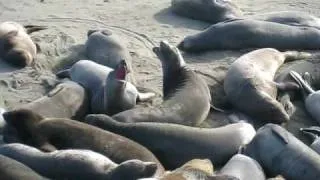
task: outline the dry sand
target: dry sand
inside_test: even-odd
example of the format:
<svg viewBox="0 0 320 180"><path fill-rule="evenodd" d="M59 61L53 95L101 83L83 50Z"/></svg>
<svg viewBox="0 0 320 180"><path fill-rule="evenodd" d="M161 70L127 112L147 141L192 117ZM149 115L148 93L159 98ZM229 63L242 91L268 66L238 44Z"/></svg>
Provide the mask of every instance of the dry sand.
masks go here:
<svg viewBox="0 0 320 180"><path fill-rule="evenodd" d="M86 38L86 34L89 29L100 28L109 28L115 33L120 35L126 44L133 58L133 68L135 69L138 86L150 89L159 95L154 104L161 103L162 83L162 72L160 62L152 51L152 47L159 44L160 40L166 40L175 45L181 41L185 36L201 31L210 25L206 23L177 16L170 11L170 0L157 1L153 0L79 0L45 0L41 2L37 0L0 0L1 21L16 21L24 24L43 25L48 26L47 30L32 33L32 39L40 45L42 50L36 57L36 66L15 70L0 60L0 106L10 109L37 99L49 91L57 82L52 72L60 69L63 65L86 58L81 52ZM224 103L224 99L222 87L224 75L230 64L245 51L216 51L200 54L183 54L190 66L209 80L213 90L213 104L220 106ZM311 13L320 17L320 0L293 0L289 1L283 0L234 0L246 15L250 15L275 11L297 10ZM212 112L207 125L218 126L226 123L224 114ZM301 124L289 124L290 130L296 133ZM298 113L305 117L304 110L299 108ZM309 125L304 123L303 127Z"/></svg>

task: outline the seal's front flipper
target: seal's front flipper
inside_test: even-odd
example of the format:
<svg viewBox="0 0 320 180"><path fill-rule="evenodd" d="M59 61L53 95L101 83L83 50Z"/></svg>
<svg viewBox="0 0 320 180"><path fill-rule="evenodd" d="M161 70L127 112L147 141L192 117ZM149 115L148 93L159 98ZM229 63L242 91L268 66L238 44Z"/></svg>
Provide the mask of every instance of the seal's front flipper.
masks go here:
<svg viewBox="0 0 320 180"><path fill-rule="evenodd" d="M30 34L37 31L48 29L48 27L46 26L30 25L25 25L24 27L26 30L27 34Z"/></svg>
<svg viewBox="0 0 320 180"><path fill-rule="evenodd" d="M282 91L287 91L296 90L300 89L300 88L299 84L292 82L274 82L277 88L278 89Z"/></svg>
<svg viewBox="0 0 320 180"><path fill-rule="evenodd" d="M138 93L137 102L144 102L152 100L156 95L155 93L149 92L144 93L140 92Z"/></svg>
<svg viewBox="0 0 320 180"><path fill-rule="evenodd" d="M52 152L57 150L56 147L55 147L51 144L47 142L45 143L40 146L39 147L40 150L44 152Z"/></svg>
<svg viewBox="0 0 320 180"><path fill-rule="evenodd" d="M59 78L69 78L70 76L70 69L65 69L67 70L62 70L56 73L56 76Z"/></svg>
<svg viewBox="0 0 320 180"><path fill-rule="evenodd" d="M279 127L275 126L275 127L271 129L272 133L278 137L286 144L290 143L289 142L289 137L288 132L285 131Z"/></svg>
<svg viewBox="0 0 320 180"><path fill-rule="evenodd" d="M307 95L315 92L312 88L298 73L294 71L290 71L290 75L298 84L299 82L300 88L304 89L303 90L302 93L305 98Z"/></svg>
<svg viewBox="0 0 320 180"><path fill-rule="evenodd" d="M281 95L279 99L279 101L282 105L289 116L291 116L296 110L296 109L294 105L291 101L291 98L289 94L288 93L284 93L286 94Z"/></svg>

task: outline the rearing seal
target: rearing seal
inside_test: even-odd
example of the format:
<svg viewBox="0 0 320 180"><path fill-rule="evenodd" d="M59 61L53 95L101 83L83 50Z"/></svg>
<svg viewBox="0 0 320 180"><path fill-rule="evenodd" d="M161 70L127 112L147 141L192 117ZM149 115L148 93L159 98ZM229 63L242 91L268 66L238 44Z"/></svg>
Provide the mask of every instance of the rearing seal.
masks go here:
<svg viewBox="0 0 320 180"><path fill-rule="evenodd" d="M211 96L206 82L194 72L188 68L182 56L177 48L172 46L167 41L161 41L160 47L155 47L153 50L160 60L161 60L163 72L163 103L158 107L136 108L121 112L113 116L114 119L123 122L149 122L172 123L195 126L201 123L208 115L210 108Z"/></svg>
<svg viewBox="0 0 320 180"><path fill-rule="evenodd" d="M120 61L116 69L113 69L96 63L88 60L81 60L76 63L69 69L58 72L57 75L59 78L70 77L72 81L74 81L80 84L87 90L89 94L89 98L91 102L91 109L92 113L104 113L110 115L126 110L133 108L136 104L137 101L145 101L150 99L156 94L152 93L139 93L135 86L129 82L126 81L126 77L128 73L127 65L124 60Z"/></svg>

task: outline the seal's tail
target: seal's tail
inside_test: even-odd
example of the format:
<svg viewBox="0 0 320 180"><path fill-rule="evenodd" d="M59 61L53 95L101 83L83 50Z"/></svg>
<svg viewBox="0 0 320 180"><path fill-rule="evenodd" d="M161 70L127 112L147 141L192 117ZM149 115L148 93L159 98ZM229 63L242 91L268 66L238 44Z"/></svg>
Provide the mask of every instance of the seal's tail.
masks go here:
<svg viewBox="0 0 320 180"><path fill-rule="evenodd" d="M49 28L47 26L43 26L33 25L25 25L24 27L26 30L28 35L29 34L30 34L37 31L43 30Z"/></svg>
<svg viewBox="0 0 320 180"><path fill-rule="evenodd" d="M304 59L311 58L312 56L312 54L307 52L291 51L287 51L283 52L285 56L286 60L285 58L285 61L292 61L300 59Z"/></svg>
<svg viewBox="0 0 320 180"><path fill-rule="evenodd" d="M62 70L56 73L56 76L59 78L69 78L70 76L70 70L68 69L64 70Z"/></svg>

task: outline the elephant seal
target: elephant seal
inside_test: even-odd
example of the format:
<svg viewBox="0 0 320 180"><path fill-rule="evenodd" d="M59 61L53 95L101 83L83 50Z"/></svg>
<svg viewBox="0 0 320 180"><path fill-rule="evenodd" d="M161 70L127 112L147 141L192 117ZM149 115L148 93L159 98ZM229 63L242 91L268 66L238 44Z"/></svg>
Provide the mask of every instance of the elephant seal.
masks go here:
<svg viewBox="0 0 320 180"><path fill-rule="evenodd" d="M320 29L320 18L308 13L300 11L278 11L276 12L271 12L262 14L258 14L250 16L245 16L245 18L249 18L250 19L266 21L289 25L294 26L301 26L314 27L318 29Z"/></svg>
<svg viewBox="0 0 320 180"><path fill-rule="evenodd" d="M134 107L138 101L146 101L154 97L156 95L153 93L140 93L132 83L126 81L126 77L128 73L127 65L125 61L121 60L116 69L113 69L96 63L88 60L81 60L76 63L69 69L58 72L56 75L60 78L70 77L71 80L76 82L80 84L88 91L91 107L91 113L104 113L110 115L112 115Z"/></svg>
<svg viewBox="0 0 320 180"><path fill-rule="evenodd" d="M38 173L44 176L52 179L85 180L95 179L96 180L108 180L119 179L134 180L145 177L151 177L155 172L157 168L156 163L150 162L143 162L139 160L129 160L119 164L114 163L108 158L98 153L88 150L71 149L54 151L50 153L44 153L37 149L23 144L14 143L0 146L0 154L6 156L22 163L33 169Z"/></svg>
<svg viewBox="0 0 320 180"><path fill-rule="evenodd" d="M238 178L240 180L246 180L250 179L259 180L265 180L266 178L263 170L259 163L255 160L245 155L241 154L235 154L222 168L222 169L217 172L217 174L221 174L228 175Z"/></svg>
<svg viewBox="0 0 320 180"><path fill-rule="evenodd" d="M258 129L257 133L253 139L244 149L244 154L256 160L261 165L268 177L272 177L276 176L280 174L286 179L295 180L299 180L303 179L314 180L318 179L320 175L320 156L314 151L286 130L280 126L275 124L267 124L259 129Z"/></svg>
<svg viewBox="0 0 320 180"><path fill-rule="evenodd" d="M82 86L75 82L67 80L59 84L46 95L34 101L24 105L16 107L15 109L28 109L36 112L44 117L65 118L69 118L78 120L83 119L88 112L89 108L89 103L86 91Z"/></svg>
<svg viewBox="0 0 320 180"><path fill-rule="evenodd" d="M5 112L3 115L6 123L17 130L17 138L20 139L21 143L33 146L43 151L50 152L60 149L86 149L91 150L106 156L116 163L121 163L128 160L137 159L147 162L156 162L158 167L157 174L161 174L163 170L162 166L155 156L147 149L139 144L129 139L119 135L106 131L100 129L84 123L68 119L54 118L44 118L38 114L29 110L23 109ZM10 134L4 134L4 136L10 136Z"/></svg>
<svg viewBox="0 0 320 180"><path fill-rule="evenodd" d="M253 48L274 48L279 50L294 49L318 49L320 46L320 30L312 27L300 26L302 27L288 25L272 22L249 19L236 19L219 23L211 26L202 32L197 34L185 37L183 41L178 44L178 49L188 52L199 52L209 50L235 50Z"/></svg>
<svg viewBox="0 0 320 180"><path fill-rule="evenodd" d="M295 83L299 85L291 76L289 71L294 71L300 74L302 74L304 79L309 81L310 86L314 87L316 89L320 89L320 60L314 59L309 59L311 60L307 60L295 61L294 64L288 66L282 69L279 69L274 79L277 83L288 82ZM292 102L292 100L298 99L300 94L298 90L290 91L282 91L280 90L278 95L278 99L283 105L287 112L289 111L293 112L296 109Z"/></svg>
<svg viewBox="0 0 320 180"><path fill-rule="evenodd" d="M298 89L298 86L294 83L278 83L274 82L274 77L277 70L285 61L298 59L299 58L305 58L311 55L307 53L300 53L295 51L279 52L278 50L271 48L265 48L261 49L255 50L243 55L233 62L227 72L224 82L224 91L229 102L238 109L244 113L252 117L256 121L266 122L281 123L289 121L290 115L285 110L283 106L276 100L278 88L283 90L294 89Z"/></svg>
<svg viewBox="0 0 320 180"><path fill-rule="evenodd" d="M304 101L305 107L308 113L319 123L320 123L320 91L314 91L310 85L296 72L294 71L290 71L290 74L296 81L300 86L302 88L300 88L304 96Z"/></svg>
<svg viewBox="0 0 320 180"><path fill-rule="evenodd" d="M319 139L320 131L320 127L312 126L313 127L305 128L301 128L300 131L309 136L312 140L313 141L311 145L310 144L311 149L312 149L318 153L319 155L320 153L320 137Z"/></svg>
<svg viewBox="0 0 320 180"><path fill-rule="evenodd" d="M126 137L131 139L139 143L147 148L155 154L162 163L166 169L172 170L181 166L186 162L194 159L209 158L215 166L220 166L227 162L238 151L239 147L248 143L249 143L255 134L254 128L249 123L239 123L228 125L223 127L208 129L185 126L176 124L147 122L135 123L123 123L115 121L110 116L99 114L101 115L90 115L86 116L85 121L87 123Z"/></svg>
<svg viewBox="0 0 320 180"><path fill-rule="evenodd" d="M163 78L163 103L158 107L136 108L121 112L112 116L115 120L123 122L153 122L170 123L181 124L191 126L196 126L206 119L210 109L211 95L207 84L203 79L187 66L180 52L177 48L172 46L166 41L160 41L160 47L155 47L153 50L160 60L162 64Z"/></svg>
<svg viewBox="0 0 320 180"><path fill-rule="evenodd" d="M46 178L38 174L33 170L25 165L15 160L5 156L1 155L0 156L0 169L1 179L8 180L50 180Z"/></svg>
<svg viewBox="0 0 320 180"><path fill-rule="evenodd" d="M87 34L88 39L85 44L86 54L89 59L97 63L111 68L116 69L119 63L123 60L125 60L127 67L130 72L128 75L128 81L136 85L134 77L134 72L132 68L132 59L130 54L126 47L122 42L119 37L107 29L103 29L99 30L89 30Z"/></svg>
<svg viewBox="0 0 320 180"><path fill-rule="evenodd" d="M32 64L37 53L37 46L32 40L28 34L35 31L46 29L46 27L38 26L29 26L29 28L25 28L17 22L7 21L0 24L0 58L9 63L15 66L19 67L23 67L28 66Z"/></svg>
<svg viewBox="0 0 320 180"><path fill-rule="evenodd" d="M242 12L241 11L236 4L231 1L227 0L176 0L172 0L171 3L171 8L174 13L181 16L186 17L193 19L204 21L215 24L216 23L231 19L233 19L242 16Z"/></svg>

